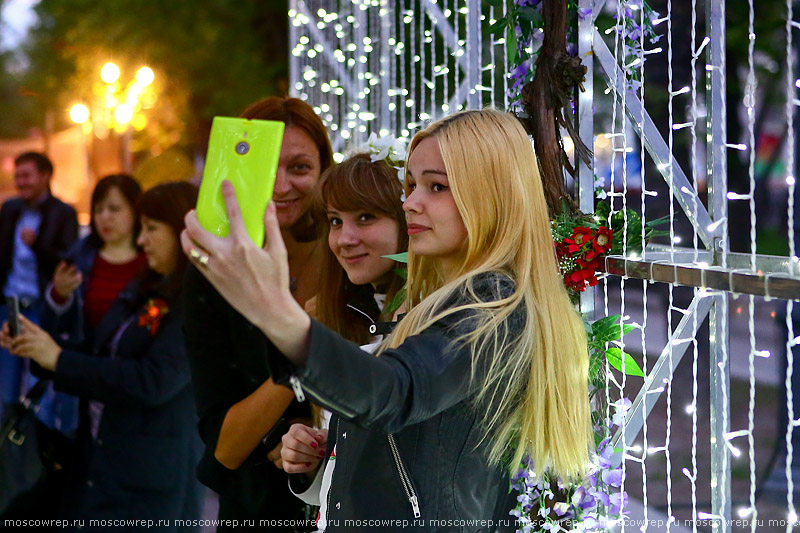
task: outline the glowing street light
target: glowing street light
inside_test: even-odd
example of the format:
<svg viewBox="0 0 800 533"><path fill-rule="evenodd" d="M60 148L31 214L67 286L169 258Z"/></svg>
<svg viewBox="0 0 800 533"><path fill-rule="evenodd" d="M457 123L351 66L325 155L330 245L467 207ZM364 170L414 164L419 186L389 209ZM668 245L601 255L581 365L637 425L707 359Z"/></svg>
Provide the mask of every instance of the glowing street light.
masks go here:
<svg viewBox="0 0 800 533"><path fill-rule="evenodd" d="M114 117L117 123L121 125L126 125L132 121L134 115L134 111L133 107L128 104L124 103L117 106L114 112Z"/></svg>
<svg viewBox="0 0 800 533"><path fill-rule="evenodd" d="M105 83L110 84L114 83L119 79L120 75L120 69L113 63L109 62L104 65L101 70L101 78Z"/></svg>
<svg viewBox="0 0 800 533"><path fill-rule="evenodd" d="M153 70L146 66L142 66L137 72L136 77L137 82L144 88L152 83L154 79L154 75Z"/></svg>
<svg viewBox="0 0 800 533"><path fill-rule="evenodd" d="M82 124L86 122L89 118L89 110L87 106L83 104L74 104L70 109L69 114L72 121L77 124Z"/></svg>

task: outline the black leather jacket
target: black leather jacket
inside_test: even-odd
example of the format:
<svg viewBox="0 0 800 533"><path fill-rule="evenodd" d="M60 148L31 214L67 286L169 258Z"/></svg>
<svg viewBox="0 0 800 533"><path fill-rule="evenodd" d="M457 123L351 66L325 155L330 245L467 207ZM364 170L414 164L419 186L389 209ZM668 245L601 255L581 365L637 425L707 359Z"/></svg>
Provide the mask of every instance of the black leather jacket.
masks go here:
<svg viewBox="0 0 800 533"><path fill-rule="evenodd" d="M451 341L469 325L469 316L455 314L376 358L313 320L310 332L308 361L297 369L273 350L269 361L274 377L300 385L306 394L338 415L329 432L329 448L335 441L337 458L328 505L328 531L456 531L469 532L514 531L514 519L508 514L515 504L514 494L509 494L509 478L506 470L488 466L488 445L474 400L482 365L478 364L476 380L470 383L472 356L468 349ZM513 284L506 276L488 275L480 279L480 299L496 299L513 291ZM515 312L506 325L511 335L519 327L522 312ZM418 517L411 501L414 496L418 507ZM395 439L390 445L389 434Z"/></svg>

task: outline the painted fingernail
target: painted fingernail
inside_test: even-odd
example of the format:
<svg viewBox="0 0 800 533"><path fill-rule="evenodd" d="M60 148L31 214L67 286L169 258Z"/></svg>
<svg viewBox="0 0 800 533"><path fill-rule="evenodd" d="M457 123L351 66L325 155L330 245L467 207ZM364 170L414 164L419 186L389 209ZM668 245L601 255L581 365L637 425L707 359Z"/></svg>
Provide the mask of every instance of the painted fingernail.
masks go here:
<svg viewBox="0 0 800 533"><path fill-rule="evenodd" d="M311 441L313 442L309 445L313 448L317 448L318 446L317 442L315 441Z"/></svg>
<svg viewBox="0 0 800 533"><path fill-rule="evenodd" d="M305 462L305 466L310 467L312 463L311 462L307 462L306 464Z"/></svg>
<svg viewBox="0 0 800 533"><path fill-rule="evenodd" d="M324 458L326 456L326 452L324 451L320 451L318 455L319 455L320 458Z"/></svg>

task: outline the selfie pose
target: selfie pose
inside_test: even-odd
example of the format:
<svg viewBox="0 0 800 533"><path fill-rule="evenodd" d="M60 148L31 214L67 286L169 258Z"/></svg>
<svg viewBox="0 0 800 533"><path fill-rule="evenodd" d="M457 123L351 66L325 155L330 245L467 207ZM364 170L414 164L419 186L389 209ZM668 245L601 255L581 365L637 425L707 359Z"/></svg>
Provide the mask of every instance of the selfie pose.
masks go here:
<svg viewBox="0 0 800 533"><path fill-rule="evenodd" d="M198 479L219 494L219 518L232 520L303 519L306 507L288 490L286 473L275 467L266 455L278 444L292 420L311 420L309 405L295 401L291 388L273 383L267 363L267 354L275 349L267 337L237 312L196 269L188 269L185 282L186 340L196 398L200 433L206 449L197 470ZM310 213L312 191L321 174L332 162L332 151L325 127L309 105L299 99L271 97L255 103L242 113L243 118L280 121L285 124L273 195L279 229L287 248L289 274L284 288L299 307L316 295L323 250L317 240L318 228ZM239 274L231 270L228 274L233 281ZM268 176L255 176L265 181ZM226 530L222 523L217 530Z"/></svg>
<svg viewBox="0 0 800 533"><path fill-rule="evenodd" d="M315 305L305 307L309 314L347 339L360 344L367 344L379 339L395 312L389 305L404 284L404 278L396 272L398 264L385 256L406 251L408 238L401 200L402 188L396 169L384 159L375 160L375 154L359 153L328 169L321 177L315 192L315 211L326 218L325 228L321 237L328 248ZM320 507L317 523L318 532L324 530L327 511L327 493L335 466L335 450L326 450L328 427L335 433L338 422L335 416L329 421L331 412L315 408L314 427L304 424L293 424L282 440L282 446L269 454L277 466L309 475L290 476L290 486L295 494L309 504ZM307 454L311 438L313 453Z"/></svg>
<svg viewBox="0 0 800 533"><path fill-rule="evenodd" d="M409 247L408 312L373 357L305 314L286 288L289 274L274 205L266 210L267 244L263 250L248 241L230 183L223 187L232 227L230 238L218 238L203 230L190 212L182 241L185 250L200 256L194 262L227 300L272 341L278 350L270 352L270 367L276 380L295 382L303 393L341 417L334 439L338 459L329 494L328 531L345 530L345 519L401 519L420 530L430 530L431 520L455 521L443 530L480 531L481 525L465 526L465 520L492 520L502 531L515 529L509 513L516 503L509 493L509 474L528 453L540 472L547 468L566 479L582 475L587 465L591 434L587 386L588 360L585 333L558 274L541 180L529 138L513 116L493 110L470 110L442 119L416 135L409 146L405 184Z"/></svg>
<svg viewBox="0 0 800 533"><path fill-rule="evenodd" d="M196 203L196 188L188 183L167 183L147 191L137 203L142 229L137 241L145 253L148 267L142 275L122 290L97 327L91 343L82 349L62 348L49 334L23 317L22 331L12 338L6 323L0 336L0 344L14 355L31 359L50 373L56 389L90 400L89 415L80 434L89 440L82 445L81 467L67 493L69 498L64 507L66 517L86 520L99 519L169 520L169 531L189 531L176 525L175 519L197 519L201 515L203 491L193 472L200 455L200 442L197 436L188 364L183 337L183 312L179 296L186 259L179 246L184 214Z"/></svg>

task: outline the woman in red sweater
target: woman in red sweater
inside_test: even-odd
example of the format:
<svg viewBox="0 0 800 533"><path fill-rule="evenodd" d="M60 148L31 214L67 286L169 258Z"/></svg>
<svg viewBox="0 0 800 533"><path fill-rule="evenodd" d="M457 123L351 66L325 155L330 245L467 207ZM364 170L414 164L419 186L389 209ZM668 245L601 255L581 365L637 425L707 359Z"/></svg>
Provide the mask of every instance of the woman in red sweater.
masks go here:
<svg viewBox="0 0 800 533"><path fill-rule="evenodd" d="M128 174L113 174L100 179L92 192L90 232L88 236L78 241L56 268L53 279L46 291L41 323L42 327L66 346L76 346L85 342L92 342L95 329L111 306L120 291L132 281L147 265L146 258L136 244L140 225L133 208L142 193L140 185ZM53 402L54 427L67 434L73 433L78 423L78 401L76 397L57 392L48 394L42 402Z"/></svg>

